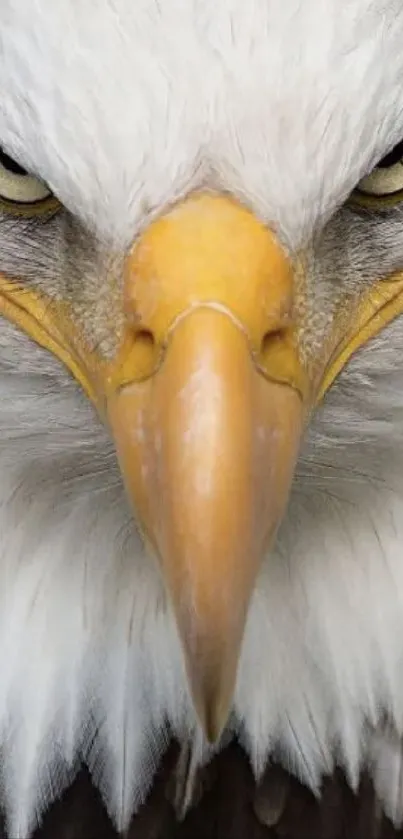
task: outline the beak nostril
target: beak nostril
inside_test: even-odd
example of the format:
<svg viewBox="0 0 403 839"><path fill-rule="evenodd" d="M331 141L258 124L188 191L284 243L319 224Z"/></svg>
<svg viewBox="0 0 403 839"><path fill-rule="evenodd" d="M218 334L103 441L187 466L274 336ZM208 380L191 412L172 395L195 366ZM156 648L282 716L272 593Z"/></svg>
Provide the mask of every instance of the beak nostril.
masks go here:
<svg viewBox="0 0 403 839"><path fill-rule="evenodd" d="M278 329L267 331L264 336L261 343L260 354L262 358L265 358L271 351L276 350L279 345L286 339L287 328L278 328Z"/></svg>
<svg viewBox="0 0 403 839"><path fill-rule="evenodd" d="M119 380L118 390L134 383L142 381L152 375L155 371L158 365L160 350L152 331L144 328L134 328L128 330L123 344L120 350L119 355L115 362L116 371L109 381L110 388L116 387L115 380Z"/></svg>
<svg viewBox="0 0 403 839"><path fill-rule="evenodd" d="M151 331L143 328L136 331L135 336L135 344L140 347L146 351L154 351L156 343L153 335Z"/></svg>
<svg viewBox="0 0 403 839"><path fill-rule="evenodd" d="M280 382L280 370L282 375L283 384L289 384L299 392L302 397L306 397L308 383L305 370L300 360L296 333L292 324L288 323L266 331L261 341L259 353L256 360L261 372L268 378Z"/></svg>

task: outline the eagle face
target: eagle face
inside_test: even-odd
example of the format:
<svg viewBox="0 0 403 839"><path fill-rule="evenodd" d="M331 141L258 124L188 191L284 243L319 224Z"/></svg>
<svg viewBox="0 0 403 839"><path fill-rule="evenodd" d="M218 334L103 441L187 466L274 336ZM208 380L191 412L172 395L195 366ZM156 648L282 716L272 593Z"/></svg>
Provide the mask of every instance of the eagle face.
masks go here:
<svg viewBox="0 0 403 839"><path fill-rule="evenodd" d="M39 0L28 10L23 0L3 0L0 40L0 549L0 721L3 787L11 836L26 837L46 804L73 775L78 759L86 761L119 828L123 829L145 794L170 734L192 744L196 763L208 759L223 729L241 737L258 775L274 753L314 789L337 762L355 783L362 767L369 767L386 810L397 819L401 816L387 772L403 723L401 558L403 493L402 324L398 304L403 267L403 172L402 10L396 0L306 1L241 0L117 0L95 4ZM354 339L369 321L371 341ZM385 716L394 735L381 733Z"/></svg>

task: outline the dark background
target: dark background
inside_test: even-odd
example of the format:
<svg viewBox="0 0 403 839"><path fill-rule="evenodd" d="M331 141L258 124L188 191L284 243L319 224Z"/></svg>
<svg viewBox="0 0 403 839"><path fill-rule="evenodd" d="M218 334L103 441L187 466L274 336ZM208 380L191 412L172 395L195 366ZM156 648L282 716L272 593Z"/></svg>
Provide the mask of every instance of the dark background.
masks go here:
<svg viewBox="0 0 403 839"><path fill-rule="evenodd" d="M282 815L275 828L263 827L255 816L254 805L256 790L248 762L240 748L232 744L209 767L201 783L203 790L200 800L190 811L184 821L178 823L170 800L172 796L172 780L178 754L175 745L169 750L147 801L133 821L125 839L403 839L403 830L395 831L390 823L380 814L369 780L363 777L358 794L353 795L339 773L324 784L322 797L319 802L293 779L288 779L288 798ZM114 829L87 772L83 769L61 800L52 805L32 839L119 839ZM269 789L287 776L283 771L274 767L267 773L263 789ZM4 827L0 831L0 839L7 839Z"/></svg>

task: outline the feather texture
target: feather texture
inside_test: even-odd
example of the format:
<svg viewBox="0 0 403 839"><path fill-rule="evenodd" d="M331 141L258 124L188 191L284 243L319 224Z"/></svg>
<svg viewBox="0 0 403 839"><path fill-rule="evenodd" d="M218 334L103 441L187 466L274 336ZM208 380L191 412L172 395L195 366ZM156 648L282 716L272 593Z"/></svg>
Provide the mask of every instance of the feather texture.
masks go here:
<svg viewBox="0 0 403 839"><path fill-rule="evenodd" d="M9 152L48 183L69 209L115 245L127 244L150 217L188 190L209 183L240 196L263 218L271 222L293 249L306 241L319 221L330 216L360 178L403 134L402 56L403 14L400 0L354 0L341 6L339 0L290 0L285 4L268 0L198 0L104 0L96 6L64 0L50 6L48 0L3 0L0 39L0 140Z"/></svg>
<svg viewBox="0 0 403 839"><path fill-rule="evenodd" d="M403 14L400 0L355 0L341 6L339 0L252 0L247 5L241 0L108 0L96 5L71 1L3 0L0 39L0 144L48 183L68 208L48 224L23 223L0 213L0 270L60 297L67 294L96 320L93 302L106 301L107 274L119 292L121 276L110 268L150 218L193 187L221 188L244 199L294 251L308 240L314 255L310 290L321 315L339 284L364 284L403 264L402 214L398 211L372 220L343 211L320 239L322 228L360 178L403 133ZM111 440L81 393L56 362L3 322L0 335L0 706L1 787L11 837L26 839L43 811L86 761L118 828L124 830L145 795L171 734L192 744L194 767L211 756L201 742L188 692L178 638L162 580L144 550L127 506ZM264 562L248 618L229 734L238 733L258 778L274 757L317 793L324 776L342 765L353 788L367 766L386 810L397 822L402 816L400 740L403 734L403 454L402 370L403 322L401 318L353 360L313 418L298 466L290 504L275 550Z"/></svg>
<svg viewBox="0 0 403 839"><path fill-rule="evenodd" d="M177 637L160 579L133 531L110 445L80 393L67 380L61 389L57 370L44 355L41 376L28 375L23 364L0 364L1 387L8 396L0 416L2 555L1 570L0 719L3 759L3 786L11 835L24 838L38 815L70 777L77 761L86 758L112 815L121 828L128 824L133 809L143 800L165 744L166 724L182 739L191 738L195 723L187 691ZM249 616L234 705L234 721L259 776L269 758L276 755L315 791L337 762L346 768L353 783L367 763L378 778L370 730L378 734L386 713L399 736L403 733L403 694L400 639L403 629L401 552L402 528L399 450L403 427L400 398L403 332L400 320L357 358L341 378L315 420L300 461L293 498L279 538L278 550L266 560ZM24 340L5 325L1 340L19 351L14 358L24 359ZM393 784L377 786L390 813L394 805Z"/></svg>

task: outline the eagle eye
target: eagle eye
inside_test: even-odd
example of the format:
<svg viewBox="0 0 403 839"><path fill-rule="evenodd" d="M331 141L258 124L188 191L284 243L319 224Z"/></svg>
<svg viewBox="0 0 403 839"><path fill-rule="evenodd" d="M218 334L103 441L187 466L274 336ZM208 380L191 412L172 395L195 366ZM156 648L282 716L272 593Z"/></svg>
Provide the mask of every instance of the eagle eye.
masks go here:
<svg viewBox="0 0 403 839"><path fill-rule="evenodd" d="M49 188L45 183L28 172L16 161L12 158L0 147L0 210L34 215L38 212L48 208L49 198L54 204L55 200Z"/></svg>
<svg viewBox="0 0 403 839"><path fill-rule="evenodd" d="M354 198L360 203L377 206L382 209L382 205L388 205L403 201L403 140L395 146L391 152L384 156L374 169L360 181L354 194Z"/></svg>

